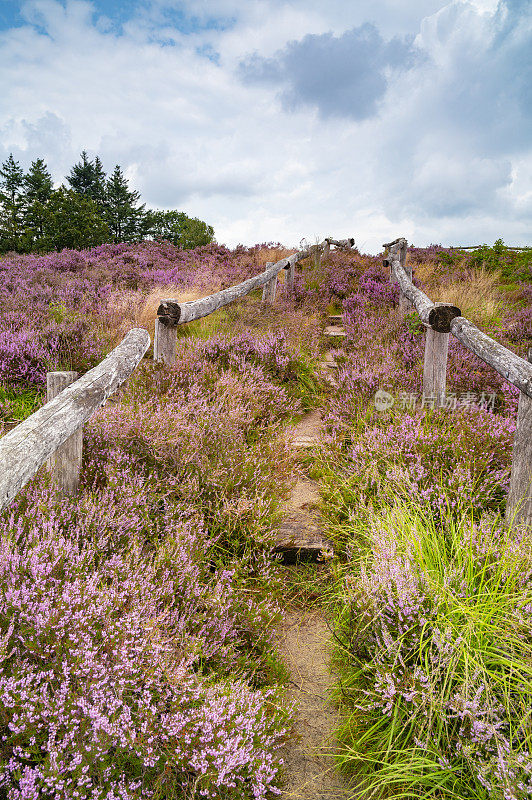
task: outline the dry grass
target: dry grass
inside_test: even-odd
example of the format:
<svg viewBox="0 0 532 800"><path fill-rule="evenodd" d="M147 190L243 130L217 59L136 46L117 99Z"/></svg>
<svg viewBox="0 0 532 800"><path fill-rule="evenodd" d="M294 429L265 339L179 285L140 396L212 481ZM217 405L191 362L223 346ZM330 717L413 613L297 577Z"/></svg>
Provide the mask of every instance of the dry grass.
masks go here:
<svg viewBox="0 0 532 800"><path fill-rule="evenodd" d="M265 266L267 262L276 262L291 255L296 251L295 249L277 248L269 248L265 247L257 251L256 258L258 264Z"/></svg>
<svg viewBox="0 0 532 800"><path fill-rule="evenodd" d="M202 298L219 289L219 287L208 287L194 291L185 291L175 285L170 284L160 286L147 293L130 290L122 290L113 294L108 301L104 322L107 333L111 332L113 340L117 343L132 327L139 327L147 329L153 341L157 310L162 298L178 298L181 303Z"/></svg>
<svg viewBox="0 0 532 800"><path fill-rule="evenodd" d="M432 300L452 303L458 307L464 316L479 324L487 324L499 320L504 314L507 309L508 298L501 293L499 288L502 281L501 271L490 271L480 268L470 270L466 281L443 282L439 279L436 266L432 264L425 264L416 269L416 276L428 286L427 292Z"/></svg>

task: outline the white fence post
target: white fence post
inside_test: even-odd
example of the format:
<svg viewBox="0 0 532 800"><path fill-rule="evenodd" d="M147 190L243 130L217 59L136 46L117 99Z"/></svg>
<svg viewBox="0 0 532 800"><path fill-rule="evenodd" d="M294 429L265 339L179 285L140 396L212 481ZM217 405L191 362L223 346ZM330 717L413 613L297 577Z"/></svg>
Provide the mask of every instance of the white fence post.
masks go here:
<svg viewBox="0 0 532 800"><path fill-rule="evenodd" d="M516 431L513 450L511 476L506 508L506 521L511 522L514 518L516 523L532 527L532 399L521 390L519 400ZM532 363L532 347L528 352L528 361Z"/></svg>
<svg viewBox="0 0 532 800"><path fill-rule="evenodd" d="M49 459L48 464L51 474L53 484L63 495L74 495L79 491L82 457L83 435L83 428L81 427L56 449L55 453ZM47 402L51 401L65 388L77 380L79 373L72 371L64 372L47 372Z"/></svg>

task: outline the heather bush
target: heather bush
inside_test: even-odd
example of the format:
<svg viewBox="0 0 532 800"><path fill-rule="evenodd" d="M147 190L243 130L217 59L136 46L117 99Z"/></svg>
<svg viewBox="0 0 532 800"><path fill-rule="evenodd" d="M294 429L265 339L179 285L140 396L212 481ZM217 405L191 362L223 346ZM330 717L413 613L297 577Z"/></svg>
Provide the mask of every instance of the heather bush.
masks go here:
<svg viewBox="0 0 532 800"><path fill-rule="evenodd" d="M196 521L184 522L170 506L156 515L143 514L139 498L150 496L127 460L114 475L114 484L83 499L80 510L77 501L59 503L42 488L20 501L29 504L31 516L15 512L0 521L0 711L2 722L0 785L7 799L67 797L116 799L177 796L265 798L278 772L274 754L283 736L286 713L280 709L277 690L249 688L255 662L249 658L250 638L256 649L269 638L264 624L273 612L255 603L258 619L252 622L248 604L235 587L235 569L210 570L211 539ZM157 549L146 553L140 540L162 536Z"/></svg>
<svg viewBox="0 0 532 800"><path fill-rule="evenodd" d="M396 498L393 508L368 513L353 539L352 559L343 572L335 602L339 602L337 662L341 677L339 694L348 713L342 732L344 768L356 774L358 788L354 796L418 798L424 797L519 800L532 794L532 729L529 716L532 699L532 670L530 662L530 614L532 607L532 562L529 536L524 532L507 530L496 516L473 523L471 511L438 523L422 509Z"/></svg>
<svg viewBox="0 0 532 800"><path fill-rule="evenodd" d="M477 516L487 509L496 510L503 507L509 480L512 444L515 422L476 406L452 410L438 409L396 409L383 413L371 407L365 409L349 408L354 398L346 396L344 409L336 406L336 413L327 416L324 445L317 458L317 469L324 479L327 510L335 524L341 527L359 504L388 505L398 493L431 511L437 520L449 511L459 512L464 505L470 507Z"/></svg>

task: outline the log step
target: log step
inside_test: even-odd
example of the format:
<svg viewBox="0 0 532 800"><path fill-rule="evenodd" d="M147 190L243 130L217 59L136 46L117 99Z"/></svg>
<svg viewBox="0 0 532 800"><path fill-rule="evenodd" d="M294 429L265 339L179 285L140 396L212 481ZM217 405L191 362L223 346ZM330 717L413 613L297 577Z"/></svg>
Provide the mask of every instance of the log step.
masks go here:
<svg viewBox="0 0 532 800"><path fill-rule="evenodd" d="M282 564L291 564L303 561L312 561L323 562L329 560L335 555L331 542L327 540L311 515L297 511L284 518L275 537L275 545L274 550Z"/></svg>
<svg viewBox="0 0 532 800"><path fill-rule="evenodd" d="M339 315L329 315L328 320L330 325L341 325L342 323L342 315L338 314Z"/></svg>
<svg viewBox="0 0 532 800"><path fill-rule="evenodd" d="M324 331L324 335L335 338L343 338L347 335L343 327L335 325L331 325L326 327Z"/></svg>
<svg viewBox="0 0 532 800"><path fill-rule="evenodd" d="M299 435L292 440L292 447L296 449L310 448L319 444L319 440L316 436L308 435Z"/></svg>

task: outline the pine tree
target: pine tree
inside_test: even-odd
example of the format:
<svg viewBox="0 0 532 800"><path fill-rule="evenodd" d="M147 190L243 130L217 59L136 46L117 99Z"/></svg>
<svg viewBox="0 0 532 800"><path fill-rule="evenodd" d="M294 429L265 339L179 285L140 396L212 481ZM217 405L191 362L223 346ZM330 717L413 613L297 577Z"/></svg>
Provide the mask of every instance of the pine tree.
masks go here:
<svg viewBox="0 0 532 800"><path fill-rule="evenodd" d="M22 249L24 197L23 193L24 181L24 173L18 161L15 161L12 152L8 159L2 165L0 169L0 250L5 251L13 250L18 251Z"/></svg>
<svg viewBox="0 0 532 800"><path fill-rule="evenodd" d="M44 204L49 198L53 189L53 183L51 175L43 159L40 158L32 162L30 169L24 178L24 185L26 201L29 205L36 200Z"/></svg>
<svg viewBox="0 0 532 800"><path fill-rule="evenodd" d="M111 177L107 181L106 186L104 218L112 234L114 242L125 242L137 240L142 238L143 221L145 216L145 204L137 205L140 199L140 193L135 190L129 190L128 183L119 165L116 165Z"/></svg>
<svg viewBox="0 0 532 800"><path fill-rule="evenodd" d="M44 160L40 158L34 161L24 179L25 199L24 222L24 231L25 249L34 250L40 249L44 233L44 216L45 206L52 193L53 187L52 179Z"/></svg>
<svg viewBox="0 0 532 800"><path fill-rule="evenodd" d="M67 180L72 190L83 196L88 196L103 208L105 193L105 180L106 178L100 158L97 155L93 161L89 158L86 151L82 151L81 156L81 161L73 166L67 178Z"/></svg>

